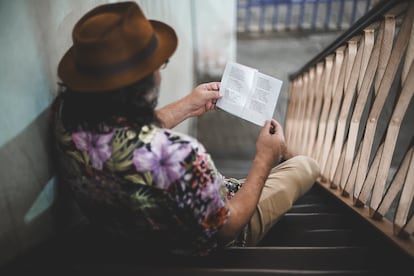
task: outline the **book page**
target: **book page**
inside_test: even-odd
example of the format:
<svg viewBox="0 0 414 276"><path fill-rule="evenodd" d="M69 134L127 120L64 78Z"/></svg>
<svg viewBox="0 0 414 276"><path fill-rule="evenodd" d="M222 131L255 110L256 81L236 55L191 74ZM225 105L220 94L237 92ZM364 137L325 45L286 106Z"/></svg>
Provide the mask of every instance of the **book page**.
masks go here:
<svg viewBox="0 0 414 276"><path fill-rule="evenodd" d="M241 117L246 120L248 120L258 125L263 126L266 120L270 120L272 118L280 92L282 85L282 81L272 77L259 72L257 72L253 84L253 88L250 93Z"/></svg>
<svg viewBox="0 0 414 276"><path fill-rule="evenodd" d="M222 78L220 86L220 92L222 93L223 97L218 100L216 106L228 112L238 116L241 116L242 113L247 101L248 96L252 88L254 79L255 72L258 70L247 66L232 62L227 62Z"/></svg>

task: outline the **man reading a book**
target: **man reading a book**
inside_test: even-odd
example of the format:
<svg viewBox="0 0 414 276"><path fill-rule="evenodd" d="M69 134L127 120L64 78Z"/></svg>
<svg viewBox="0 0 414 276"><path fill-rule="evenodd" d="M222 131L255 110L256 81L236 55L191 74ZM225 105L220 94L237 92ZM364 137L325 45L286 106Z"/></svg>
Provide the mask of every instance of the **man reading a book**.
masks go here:
<svg viewBox="0 0 414 276"><path fill-rule="evenodd" d="M283 130L279 123L274 120L267 121L261 130L256 145L256 154L249 174L245 180L228 179L219 173L206 149L194 138L171 129L187 118L200 115L216 108L215 103L221 97L218 82L205 83L196 87L186 96L164 107L156 109L159 88L161 80L160 70L173 55L178 42L174 29L161 22L147 19L136 2L119 2L99 6L86 13L75 25L72 33L73 45L60 60L58 74L61 80L61 91L52 106L53 132L57 158L59 184L67 186L85 216L98 228L138 244L144 249L146 245L181 254L200 255L209 254L218 248L229 246L252 246L257 244L280 217L291 207L293 202L310 189L319 173L319 167L314 160L304 156L295 156L273 168L286 154L286 149Z"/></svg>

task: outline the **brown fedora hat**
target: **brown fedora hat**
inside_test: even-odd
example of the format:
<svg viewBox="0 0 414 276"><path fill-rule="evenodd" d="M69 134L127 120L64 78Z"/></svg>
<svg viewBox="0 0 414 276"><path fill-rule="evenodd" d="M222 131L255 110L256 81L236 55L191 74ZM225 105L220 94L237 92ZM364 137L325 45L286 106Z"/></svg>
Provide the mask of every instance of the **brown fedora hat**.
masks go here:
<svg viewBox="0 0 414 276"><path fill-rule="evenodd" d="M58 67L58 75L66 86L73 90L81 92L97 92L108 91L124 87L138 81L159 68L174 52L177 46L177 37L175 31L169 26L161 22L147 19L138 5L134 2L121 2L98 6L87 13L75 24L72 35L73 45L66 53L61 60Z"/></svg>

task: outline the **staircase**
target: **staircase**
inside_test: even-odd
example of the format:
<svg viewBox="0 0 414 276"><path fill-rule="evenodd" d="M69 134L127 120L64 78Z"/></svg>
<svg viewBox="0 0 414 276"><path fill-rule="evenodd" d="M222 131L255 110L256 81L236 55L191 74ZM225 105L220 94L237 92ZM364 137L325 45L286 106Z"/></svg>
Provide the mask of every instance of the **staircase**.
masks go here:
<svg viewBox="0 0 414 276"><path fill-rule="evenodd" d="M139 248L97 234L86 224L64 239L46 244L36 249L25 256L1 269L0 276L17 275L175 275L347 275L411 275L407 271L414 271L414 260L363 220L356 216L344 205L331 195L319 184L315 184L309 192L295 203L293 207L273 228L258 247L244 248L229 248L215 255L207 257L181 257Z"/></svg>

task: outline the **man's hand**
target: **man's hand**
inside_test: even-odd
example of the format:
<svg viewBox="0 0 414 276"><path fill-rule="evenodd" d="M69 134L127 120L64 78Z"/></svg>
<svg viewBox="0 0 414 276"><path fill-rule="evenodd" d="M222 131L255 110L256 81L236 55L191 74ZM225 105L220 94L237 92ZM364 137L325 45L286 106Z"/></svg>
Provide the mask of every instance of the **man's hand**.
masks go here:
<svg viewBox="0 0 414 276"><path fill-rule="evenodd" d="M193 117L199 116L208 111L212 110L216 110L216 103L218 99L222 97L219 91L220 87L220 82L211 82L207 83L201 84L194 88L192 92L186 96L183 100L187 105L187 106L183 108L188 108L189 115Z"/></svg>
<svg viewBox="0 0 414 276"><path fill-rule="evenodd" d="M216 103L218 99L222 96L219 91L220 86L220 82L212 82L208 83L201 84L194 88L191 93L187 95L183 98L168 105L156 111L157 115L161 122L163 127L168 128L172 128L186 119L190 117L199 116L208 111L216 109Z"/></svg>
<svg viewBox="0 0 414 276"><path fill-rule="evenodd" d="M275 120L266 121L266 122L260 132L258 139L256 143L256 157L264 161L269 165L279 162L286 153L286 147L284 134L282 126Z"/></svg>

